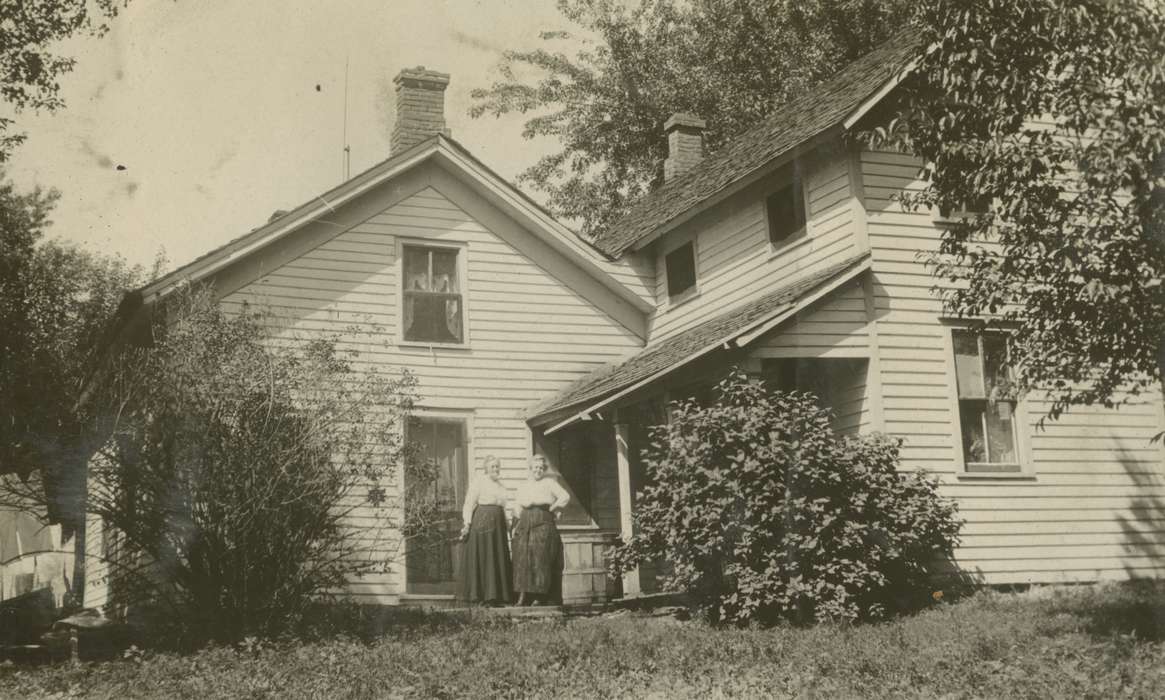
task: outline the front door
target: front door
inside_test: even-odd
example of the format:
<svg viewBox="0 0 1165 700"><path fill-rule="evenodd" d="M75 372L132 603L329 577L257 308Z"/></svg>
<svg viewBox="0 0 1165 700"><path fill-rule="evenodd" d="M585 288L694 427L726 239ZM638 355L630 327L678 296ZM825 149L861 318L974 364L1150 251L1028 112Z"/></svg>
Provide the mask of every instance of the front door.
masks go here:
<svg viewBox="0 0 1165 700"><path fill-rule="evenodd" d="M412 417L409 421L406 437L416 450L413 459L420 464L405 471L406 505L414 513L421 513L425 525L410 537L406 550L407 592L415 594L453 594L459 573L461 546L458 536L461 525L461 508L466 494L468 477L467 434L465 421L453 418Z"/></svg>

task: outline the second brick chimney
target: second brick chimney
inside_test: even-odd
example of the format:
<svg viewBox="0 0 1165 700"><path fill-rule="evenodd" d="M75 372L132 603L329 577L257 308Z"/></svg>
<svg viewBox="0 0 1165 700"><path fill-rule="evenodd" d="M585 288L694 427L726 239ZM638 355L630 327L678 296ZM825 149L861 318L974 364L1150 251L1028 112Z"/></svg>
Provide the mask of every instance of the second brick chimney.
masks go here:
<svg viewBox="0 0 1165 700"><path fill-rule="evenodd" d="M668 156L664 163L664 181L669 182L690 169L702 160L704 155L703 131L707 122L691 114L677 113L670 117L663 127L668 139Z"/></svg>
<svg viewBox="0 0 1165 700"><path fill-rule="evenodd" d="M394 79L396 103L396 117L391 136L390 147L391 154L398 154L437 134L451 135L444 118L444 94L450 79L449 74L428 70L423 66L403 69Z"/></svg>

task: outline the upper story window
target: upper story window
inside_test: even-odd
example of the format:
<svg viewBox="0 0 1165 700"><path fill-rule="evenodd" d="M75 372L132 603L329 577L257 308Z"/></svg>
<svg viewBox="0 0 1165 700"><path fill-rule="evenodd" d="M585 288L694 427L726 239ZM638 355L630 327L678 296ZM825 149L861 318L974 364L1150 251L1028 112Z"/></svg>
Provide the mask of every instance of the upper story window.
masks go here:
<svg viewBox="0 0 1165 700"><path fill-rule="evenodd" d="M958 407L965 467L968 472L1021 472L1016 412L1017 400L1012 380L1005 335L998 333L975 334L967 330L953 329L952 335L958 395Z"/></svg>
<svg viewBox="0 0 1165 700"><path fill-rule="evenodd" d="M806 232L806 217L803 187L799 176L795 174L792 181L767 197L765 204L769 238L772 245L779 245L796 238Z"/></svg>
<svg viewBox="0 0 1165 700"><path fill-rule="evenodd" d="M973 200L966 202L954 207L938 207L937 212L937 219L940 221L957 221L965 218L969 219L979 215L987 213L991 209L992 199L990 196L981 195Z"/></svg>
<svg viewBox="0 0 1165 700"><path fill-rule="evenodd" d="M462 252L460 248L416 245L402 245L403 268L402 281L402 336L404 341L453 344L464 344L464 302L462 294L463 286L459 273L460 267L458 257Z"/></svg>
<svg viewBox="0 0 1165 700"><path fill-rule="evenodd" d="M668 293L670 299L674 300L678 297L682 297L694 292L696 285L696 267L694 241L689 241L665 255L665 259Z"/></svg>

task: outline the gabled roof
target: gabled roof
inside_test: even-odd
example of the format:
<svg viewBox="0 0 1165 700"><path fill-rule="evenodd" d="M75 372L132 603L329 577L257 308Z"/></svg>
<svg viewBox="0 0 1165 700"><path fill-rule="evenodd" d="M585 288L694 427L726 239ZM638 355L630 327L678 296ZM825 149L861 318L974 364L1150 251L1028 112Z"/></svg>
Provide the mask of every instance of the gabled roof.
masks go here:
<svg viewBox="0 0 1165 700"><path fill-rule="evenodd" d="M525 225L545 242L642 313L648 313L653 307L651 303L612 277L608 268L613 264L559 222L533 200L485 165L454 139L443 135L436 135L402 153L395 155L286 213L242 235L139 289L144 303L149 304L184 283L203 279L233 263L279 240L363 194L425 161L436 160L462 175L508 214Z"/></svg>
<svg viewBox="0 0 1165 700"><path fill-rule="evenodd" d="M792 153L796 147L848 122L852 113L864 111L869 100L884 95L887 84L893 84L909 66L918 49L917 32L906 30L850 64L830 80L779 109L755 127L729 142L687 172L637 201L626 214L609 227L597 233L592 242L604 253L617 258L637 244L664 232L702 210L701 204L711 204L735 190L733 186L762 172L776 160Z"/></svg>
<svg viewBox="0 0 1165 700"><path fill-rule="evenodd" d="M631 357L617 364L604 366L566 389L548 402L536 407L531 413L531 421L575 407L582 409L545 432L551 432L592 412L621 395L653 381L717 349L743 345L774 327L817 299L857 276L869 266L869 253L863 253L797 280L691 328L646 347Z"/></svg>

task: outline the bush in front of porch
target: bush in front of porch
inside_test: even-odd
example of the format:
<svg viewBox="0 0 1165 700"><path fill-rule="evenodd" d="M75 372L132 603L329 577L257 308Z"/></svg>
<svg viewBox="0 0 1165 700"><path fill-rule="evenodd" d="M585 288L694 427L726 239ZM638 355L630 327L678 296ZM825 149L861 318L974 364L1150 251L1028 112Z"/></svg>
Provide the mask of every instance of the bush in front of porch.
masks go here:
<svg viewBox="0 0 1165 700"><path fill-rule="evenodd" d="M898 441L879 435L845 437L831 430L829 414L807 393L773 391L738 371L717 385L718 398L708 406L687 400L673 404L670 423L659 427L646 465L648 482L637 503L636 535L612 549L610 560L613 573L621 573L645 561L664 558L673 566L665 586L690 593L695 604L713 620L737 623L750 622L875 619L928 600L935 571L957 544L960 524L955 503L939 495L936 481L921 473L898 472Z"/></svg>

